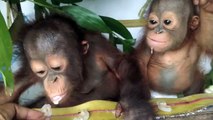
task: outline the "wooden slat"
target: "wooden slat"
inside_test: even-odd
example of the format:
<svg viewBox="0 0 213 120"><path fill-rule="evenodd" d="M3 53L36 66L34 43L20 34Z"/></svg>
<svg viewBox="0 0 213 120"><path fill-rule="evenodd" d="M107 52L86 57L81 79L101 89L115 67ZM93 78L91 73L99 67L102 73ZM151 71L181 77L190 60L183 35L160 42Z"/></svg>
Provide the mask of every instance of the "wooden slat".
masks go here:
<svg viewBox="0 0 213 120"><path fill-rule="evenodd" d="M119 20L124 26L129 27L141 27L146 25L147 23L147 21L143 19L133 19L131 20Z"/></svg>

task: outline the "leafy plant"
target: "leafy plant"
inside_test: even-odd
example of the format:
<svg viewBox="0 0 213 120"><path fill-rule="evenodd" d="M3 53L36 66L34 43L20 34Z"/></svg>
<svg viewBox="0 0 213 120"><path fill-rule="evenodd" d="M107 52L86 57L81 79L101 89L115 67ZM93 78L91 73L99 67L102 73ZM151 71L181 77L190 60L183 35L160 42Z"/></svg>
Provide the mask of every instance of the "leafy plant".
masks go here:
<svg viewBox="0 0 213 120"><path fill-rule="evenodd" d="M14 85L13 79L13 75L10 68L11 64L12 52L12 41L8 30L6 24L2 15L0 11L0 27L1 25L0 34L0 52L1 50L0 57L0 72L3 77L4 83L4 84L6 87L6 92L10 94L12 93Z"/></svg>
<svg viewBox="0 0 213 120"><path fill-rule="evenodd" d="M205 80L204 84L204 88L208 88L209 86L213 85L213 69L212 70L205 76L204 80ZM213 62L211 63L212 69L213 67Z"/></svg>

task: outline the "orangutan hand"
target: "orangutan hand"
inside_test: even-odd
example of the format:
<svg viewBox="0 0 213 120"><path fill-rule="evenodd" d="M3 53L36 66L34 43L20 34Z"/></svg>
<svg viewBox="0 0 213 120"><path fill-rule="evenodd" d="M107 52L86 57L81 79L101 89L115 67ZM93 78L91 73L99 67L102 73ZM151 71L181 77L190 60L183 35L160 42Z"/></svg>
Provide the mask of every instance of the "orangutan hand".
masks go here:
<svg viewBox="0 0 213 120"><path fill-rule="evenodd" d="M207 12L212 13L213 13L213 0L193 0L193 2L194 4L199 6L200 8L201 9L202 9Z"/></svg>
<svg viewBox="0 0 213 120"><path fill-rule="evenodd" d="M0 105L0 120L7 120L20 119L24 120L22 119L28 120L26 119L35 120L45 120L44 114L42 112L26 108L20 106L16 104L11 103L8 103Z"/></svg>

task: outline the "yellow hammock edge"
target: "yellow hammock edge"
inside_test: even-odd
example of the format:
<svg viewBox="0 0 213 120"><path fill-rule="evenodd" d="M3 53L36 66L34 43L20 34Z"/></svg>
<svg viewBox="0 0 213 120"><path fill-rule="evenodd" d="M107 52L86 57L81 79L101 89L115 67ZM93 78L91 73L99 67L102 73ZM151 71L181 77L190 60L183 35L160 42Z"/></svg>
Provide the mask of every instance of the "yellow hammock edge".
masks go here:
<svg viewBox="0 0 213 120"><path fill-rule="evenodd" d="M195 111L209 106L213 105L213 94L195 94L197 95L193 95L181 98L157 98L150 100L151 105L152 104L157 116L169 116L187 113ZM90 101L73 107L59 108L52 108L52 113L51 120L62 120L60 119L67 120L71 120L78 117L82 110L85 110L89 112L89 120L121 120L122 116L118 118L115 117L116 106L117 104L116 102L100 100L93 100L95 101ZM166 105L170 107L171 111L166 111L159 109L159 103L166 103ZM41 110L39 109L38 109L36 110Z"/></svg>

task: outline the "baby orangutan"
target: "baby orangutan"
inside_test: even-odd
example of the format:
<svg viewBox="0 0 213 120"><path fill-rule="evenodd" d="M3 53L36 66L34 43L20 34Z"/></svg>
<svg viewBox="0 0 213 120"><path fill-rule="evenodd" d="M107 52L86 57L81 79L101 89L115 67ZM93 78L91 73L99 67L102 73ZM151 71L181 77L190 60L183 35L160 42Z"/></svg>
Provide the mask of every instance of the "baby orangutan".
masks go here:
<svg viewBox="0 0 213 120"><path fill-rule="evenodd" d="M137 64L134 59L125 55L112 45L100 33L83 29L70 18L66 16L56 15L52 15L43 19L37 20L22 30L20 38L16 43L20 50L18 54L21 58L21 67L15 74L15 92L13 97L16 101L21 93L32 85L38 82L42 83L45 91L44 102L50 104L54 107L65 107L77 105L92 100L107 100L118 101L120 105L118 106L124 114L124 118L127 120L134 120L144 118L145 120L154 118L151 106L147 101L150 97L149 91L145 81L141 83L142 76ZM40 103L42 106L42 103L39 98L36 103ZM40 108L41 106L35 106ZM119 113L115 115L121 114Z"/></svg>
<svg viewBox="0 0 213 120"><path fill-rule="evenodd" d="M203 76L202 72L199 67L199 61L202 54L208 54L213 52L213 42L212 38L213 30L213 15L212 13L213 9L213 5L212 0L194 0L194 4L199 4L200 12L200 18L197 14L196 6L194 5L192 0L154 0L151 6L150 12L148 18L148 24L146 28L145 34L141 41L142 42L138 45L134 54L137 58L139 62L142 74L144 73L149 82L151 89L162 93L171 94L183 93L186 95L202 92L203 88ZM208 15L209 18L205 18L204 14ZM203 28L205 24L206 29Z"/></svg>

